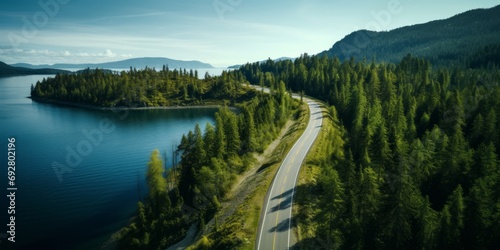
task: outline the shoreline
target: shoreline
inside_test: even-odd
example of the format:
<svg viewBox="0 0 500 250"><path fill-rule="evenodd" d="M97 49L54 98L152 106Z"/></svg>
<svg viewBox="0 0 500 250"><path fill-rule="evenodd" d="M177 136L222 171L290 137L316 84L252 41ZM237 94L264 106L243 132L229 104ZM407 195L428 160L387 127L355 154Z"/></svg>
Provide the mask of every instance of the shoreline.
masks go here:
<svg viewBox="0 0 500 250"><path fill-rule="evenodd" d="M223 105L212 104L210 105L204 105L168 106L143 107L126 107L122 106L118 107L104 107L92 105L75 103L71 102L67 102L54 100L35 97L28 96L28 98L36 102L43 103L53 104L65 106L69 106L81 108L109 111L114 111L137 110L171 110L194 109L214 109L224 107ZM229 106L228 108L232 110L237 110L237 108Z"/></svg>

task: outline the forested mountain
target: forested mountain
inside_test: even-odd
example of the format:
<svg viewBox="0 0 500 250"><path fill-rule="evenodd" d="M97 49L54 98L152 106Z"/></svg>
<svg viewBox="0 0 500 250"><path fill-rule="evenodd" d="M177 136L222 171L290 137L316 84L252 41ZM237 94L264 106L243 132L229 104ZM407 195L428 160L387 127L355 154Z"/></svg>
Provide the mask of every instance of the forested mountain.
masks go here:
<svg viewBox="0 0 500 250"><path fill-rule="evenodd" d="M161 69L165 65L171 68L185 68L192 69L209 68L213 68L213 66L209 64L198 61L183 61L160 57L145 57L143 58L136 58L113 62L92 64L65 64L43 65L34 65L23 63L13 64L12 66L24 67L29 68L37 69L42 68L53 68L58 69L62 68L69 69L99 68L116 69L127 69L131 68L143 69L147 67L152 68Z"/></svg>
<svg viewBox="0 0 500 250"><path fill-rule="evenodd" d="M444 65L448 66L453 64L458 65L463 63L476 52L488 45L500 43L500 5L493 8L472 10L455 16L445 20L441 20L400 28L386 32L376 32L364 30L353 32L334 44L332 48L319 54L331 57L337 56L342 61L353 57L358 60L370 60L375 57L377 61L396 63L409 53L429 60L436 66Z"/></svg>
<svg viewBox="0 0 500 250"><path fill-rule="evenodd" d="M303 240L298 244L305 249L366 249L496 249L500 243L500 133L500 71L496 69L468 69L457 67L434 69L429 61L406 55L398 64L380 64L349 60L342 63L336 58L303 55L294 62L286 61L276 63L270 60L263 64L247 64L239 70L252 84L267 85L266 79L273 79L277 82L283 81L289 89L315 97L331 105L328 112L329 124L323 128L328 135L314 162L308 161L308 171L312 165L318 169L311 182L298 187L301 199L296 199L300 206L297 222Z"/></svg>
<svg viewBox="0 0 500 250"><path fill-rule="evenodd" d="M0 77L10 76L29 75L52 74L65 73L69 73L69 71L53 69L42 68L40 69L34 69L19 67L13 67L6 64L2 62L0 62Z"/></svg>

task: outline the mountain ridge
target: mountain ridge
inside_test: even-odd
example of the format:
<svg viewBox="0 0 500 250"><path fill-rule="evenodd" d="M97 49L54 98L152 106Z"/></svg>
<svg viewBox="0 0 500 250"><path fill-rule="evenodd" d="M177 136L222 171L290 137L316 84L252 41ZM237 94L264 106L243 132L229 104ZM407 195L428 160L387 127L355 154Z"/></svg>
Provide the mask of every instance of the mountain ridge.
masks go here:
<svg viewBox="0 0 500 250"><path fill-rule="evenodd" d="M359 60L375 58L379 61L395 63L408 54L428 59L434 64L457 64L463 61L474 52L488 45L500 43L500 5L487 9L474 9L453 16L449 18L397 28L389 31L377 31L360 30L352 32L336 43L329 49L317 54L332 57L338 57L341 61L352 58Z"/></svg>
<svg viewBox="0 0 500 250"><path fill-rule="evenodd" d="M0 77L12 76L31 75L53 74L64 73L70 73L70 71L64 70L46 68L32 69L24 67L17 67L11 66L5 63L0 61Z"/></svg>
<svg viewBox="0 0 500 250"><path fill-rule="evenodd" d="M69 69L100 68L114 68L127 69L131 67L134 68L145 68L145 67L161 69L165 64L170 68L212 68L214 67L210 64L195 60L188 61L178 60L162 57L140 57L138 58L134 58L117 61L101 63L92 63L70 64L65 64L61 63L50 65L35 65L24 63L19 63L13 64L10 66L18 67L22 67L34 69L46 68L53 69L58 69L62 68Z"/></svg>

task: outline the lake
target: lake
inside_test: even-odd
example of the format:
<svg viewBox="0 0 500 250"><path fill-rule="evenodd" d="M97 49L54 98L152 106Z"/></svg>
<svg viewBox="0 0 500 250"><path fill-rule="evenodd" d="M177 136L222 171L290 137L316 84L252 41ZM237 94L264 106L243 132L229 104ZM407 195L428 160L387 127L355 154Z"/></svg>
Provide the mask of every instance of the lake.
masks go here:
<svg viewBox="0 0 500 250"><path fill-rule="evenodd" d="M31 84L48 76L24 76L18 77L0 78L0 225L0 249L18 248L57 249L95 249L112 234L127 224L129 218L135 213L137 201L146 195L147 189L145 182L146 166L152 151L157 148L167 157L167 168L172 165L172 148L176 148L183 134L194 128L196 124L204 125L213 121L215 109L149 110L114 112L62 106L34 102L28 98ZM8 137L16 139L16 201L16 243L10 243L3 237L8 230L8 194L7 163Z"/></svg>

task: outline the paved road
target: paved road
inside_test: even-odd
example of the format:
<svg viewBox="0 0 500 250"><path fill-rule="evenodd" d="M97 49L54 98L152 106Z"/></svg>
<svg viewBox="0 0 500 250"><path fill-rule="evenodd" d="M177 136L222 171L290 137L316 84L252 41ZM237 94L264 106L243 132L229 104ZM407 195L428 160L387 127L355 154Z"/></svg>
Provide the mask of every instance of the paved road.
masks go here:
<svg viewBox="0 0 500 250"><path fill-rule="evenodd" d="M288 249L295 244L296 240L293 231L291 222L293 198L297 179L300 168L310 148L314 142L321 128L322 122L322 114L318 103L305 98L303 99L308 103L310 111L310 120L305 131L299 139L294 145L282 163L268 191L264 205L264 213L261 214L256 246L257 250L280 249Z"/></svg>

